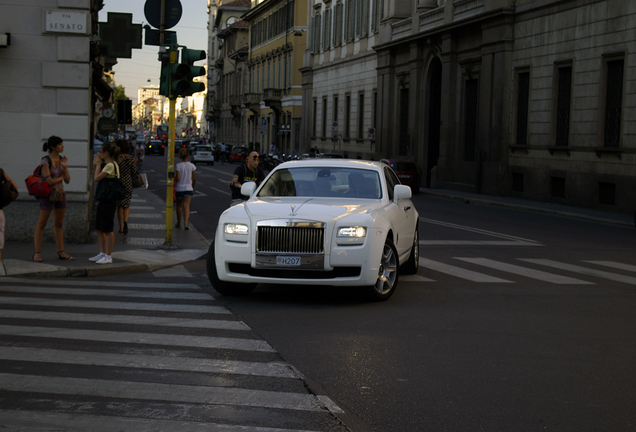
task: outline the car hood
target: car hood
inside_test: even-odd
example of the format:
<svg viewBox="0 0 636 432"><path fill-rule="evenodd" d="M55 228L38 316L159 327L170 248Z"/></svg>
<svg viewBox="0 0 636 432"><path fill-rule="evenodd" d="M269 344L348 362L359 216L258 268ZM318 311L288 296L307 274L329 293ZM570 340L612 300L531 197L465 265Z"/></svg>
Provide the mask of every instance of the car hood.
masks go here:
<svg viewBox="0 0 636 432"><path fill-rule="evenodd" d="M260 198L252 199L245 204L245 208L251 219L283 219L294 218L327 222L356 214L366 214L382 205L381 201L374 200L321 198L301 197L303 198Z"/></svg>

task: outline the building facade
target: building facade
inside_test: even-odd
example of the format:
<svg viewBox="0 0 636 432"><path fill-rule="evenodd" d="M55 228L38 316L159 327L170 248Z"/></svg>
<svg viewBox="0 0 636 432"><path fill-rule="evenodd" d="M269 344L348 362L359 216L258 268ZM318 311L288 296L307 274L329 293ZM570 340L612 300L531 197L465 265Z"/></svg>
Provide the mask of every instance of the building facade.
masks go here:
<svg viewBox="0 0 636 432"><path fill-rule="evenodd" d="M300 128L302 112L302 78L301 69L306 45L307 13L307 2L295 0L267 0L259 2L253 1L251 10L242 16L249 24L249 54L246 62L248 74L243 104L249 111L246 115L246 131L248 144L259 151L268 153L274 146L278 152L286 154L299 154L302 146Z"/></svg>
<svg viewBox="0 0 636 432"><path fill-rule="evenodd" d="M377 55L373 48L379 41L381 0L360 1L356 0L342 1L333 0L325 1L313 0L309 12L310 32L303 70L303 133L304 141L303 152L307 152L310 147L317 147L320 152L341 154L345 157L361 159L371 159L376 151L375 140L377 97Z"/></svg>
<svg viewBox="0 0 636 432"><path fill-rule="evenodd" d="M513 196L621 211L636 209L636 190L635 93L636 3L605 0L432 0L336 1L315 2L311 15L312 29L303 70L303 138L324 151L331 137L335 143L342 135L342 147L332 146L347 156L378 159L385 157L412 159L423 169L423 185L492 194ZM374 136L375 142L364 142Z"/></svg>
<svg viewBox="0 0 636 432"><path fill-rule="evenodd" d="M88 236L91 213L93 180L91 171L95 97L92 90L95 83L91 39L101 1L81 0L34 0L27 2L20 0L4 0L0 17L0 31L10 35L10 44L0 49L0 99L3 103L0 109L0 127L3 133L0 155L1 165L18 184L20 197L4 210L6 218L6 240L31 241L39 213L38 202L28 195L23 179L30 175L46 153L42 152L43 145L52 134L64 139L65 153L69 160L70 184L65 185L67 200L64 228L65 239L69 242L85 242ZM52 221L44 234L45 241L53 241ZM112 91L106 87L102 92L107 98Z"/></svg>

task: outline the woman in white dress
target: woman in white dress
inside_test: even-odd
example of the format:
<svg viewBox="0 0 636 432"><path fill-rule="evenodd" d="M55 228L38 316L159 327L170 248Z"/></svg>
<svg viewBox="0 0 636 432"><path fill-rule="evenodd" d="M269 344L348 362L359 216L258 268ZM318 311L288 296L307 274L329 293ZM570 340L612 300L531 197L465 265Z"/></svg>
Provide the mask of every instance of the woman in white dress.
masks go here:
<svg viewBox="0 0 636 432"><path fill-rule="evenodd" d="M183 211L184 229L189 230L188 224L190 211L190 205L193 195L194 187L196 183L196 166L188 161L189 157L189 153L187 149L183 148L178 152L181 162L176 165L175 182L175 194L177 202L177 220L176 227L180 229Z"/></svg>

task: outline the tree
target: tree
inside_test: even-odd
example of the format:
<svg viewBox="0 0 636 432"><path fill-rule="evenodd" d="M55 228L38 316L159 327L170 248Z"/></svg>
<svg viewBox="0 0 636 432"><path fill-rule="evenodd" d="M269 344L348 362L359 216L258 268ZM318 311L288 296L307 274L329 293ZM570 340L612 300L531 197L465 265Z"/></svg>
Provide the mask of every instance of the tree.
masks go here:
<svg viewBox="0 0 636 432"><path fill-rule="evenodd" d="M115 114L115 118L119 118L116 116L118 115L117 110L117 101L120 100L125 100L130 99L126 96L125 92L125 88L121 85L119 85L114 89L113 107Z"/></svg>

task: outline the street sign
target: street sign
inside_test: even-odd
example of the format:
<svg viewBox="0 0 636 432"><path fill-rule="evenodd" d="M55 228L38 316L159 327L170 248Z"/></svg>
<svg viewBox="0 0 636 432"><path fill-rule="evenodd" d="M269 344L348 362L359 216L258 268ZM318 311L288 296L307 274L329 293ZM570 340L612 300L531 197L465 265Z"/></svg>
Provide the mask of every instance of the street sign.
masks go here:
<svg viewBox="0 0 636 432"><path fill-rule="evenodd" d="M164 29L169 29L175 26L179 22L182 15L182 6L180 0L165 0L165 16ZM156 28L161 28L161 6L162 0L146 0L144 7L144 13L149 24Z"/></svg>
<svg viewBox="0 0 636 432"><path fill-rule="evenodd" d="M338 122L336 121L335 120L332 124L333 129L336 129L338 126Z"/></svg>

